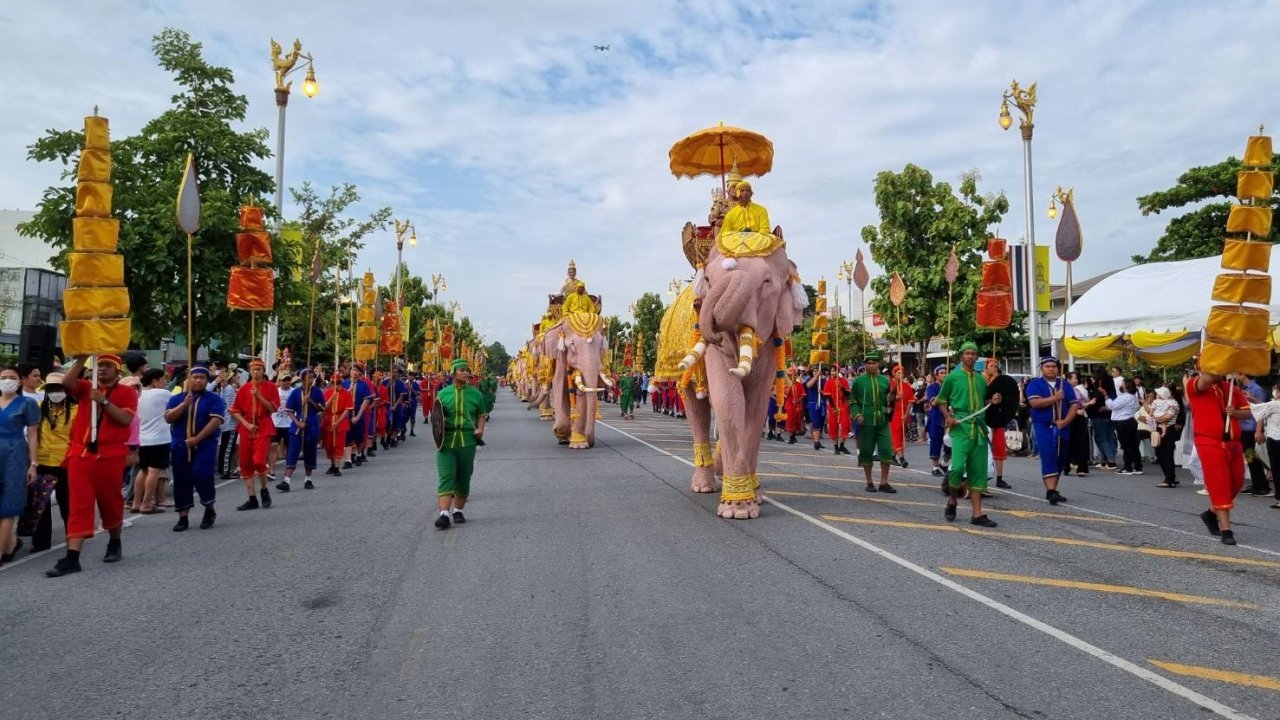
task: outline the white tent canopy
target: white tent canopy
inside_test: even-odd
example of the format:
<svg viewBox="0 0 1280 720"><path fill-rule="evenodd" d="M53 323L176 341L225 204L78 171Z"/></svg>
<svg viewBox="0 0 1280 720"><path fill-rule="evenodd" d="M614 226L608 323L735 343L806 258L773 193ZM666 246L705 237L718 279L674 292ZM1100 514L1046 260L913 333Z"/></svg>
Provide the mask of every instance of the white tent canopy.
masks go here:
<svg viewBox="0 0 1280 720"><path fill-rule="evenodd" d="M1205 326L1210 309L1215 303L1210 299L1215 277L1222 272L1220 256L1183 261L1145 264L1129 267L1103 279L1085 293L1054 324L1054 336L1061 336L1065 321L1066 336L1082 338L1130 334L1136 331L1160 332L1199 331ZM1280 289L1280 282L1275 281L1280 264L1280 244L1271 248L1271 271L1274 286ZM1269 309L1272 318L1280 317L1280 293L1273 293Z"/></svg>

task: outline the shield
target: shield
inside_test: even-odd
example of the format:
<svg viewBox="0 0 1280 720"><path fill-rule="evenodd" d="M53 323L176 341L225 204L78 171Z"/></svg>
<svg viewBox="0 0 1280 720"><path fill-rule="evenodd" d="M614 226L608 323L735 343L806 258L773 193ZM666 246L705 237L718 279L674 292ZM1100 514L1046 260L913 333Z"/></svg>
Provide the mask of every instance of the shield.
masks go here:
<svg viewBox="0 0 1280 720"><path fill-rule="evenodd" d="M437 397L433 404L430 414L430 423L432 435L437 451L443 448L445 429L444 430L445 422L443 406Z"/></svg>

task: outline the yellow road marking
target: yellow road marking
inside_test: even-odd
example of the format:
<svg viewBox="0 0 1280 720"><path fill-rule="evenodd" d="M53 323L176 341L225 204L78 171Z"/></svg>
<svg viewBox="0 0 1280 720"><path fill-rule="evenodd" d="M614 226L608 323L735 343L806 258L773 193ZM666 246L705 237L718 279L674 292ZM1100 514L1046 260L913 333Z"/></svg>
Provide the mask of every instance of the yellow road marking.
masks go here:
<svg viewBox="0 0 1280 720"><path fill-rule="evenodd" d="M766 490L765 495L774 495L796 497L806 497L830 499L847 499L881 503L933 507L937 507L938 503L903 500L892 500L870 495L805 492L799 491ZM1064 513L989 508L990 512L1000 513L1022 518L1040 517L1112 524L1127 524L1124 520L1073 515Z"/></svg>
<svg viewBox="0 0 1280 720"><path fill-rule="evenodd" d="M1280 569L1280 562L1193 552L1145 546L1139 547L1070 538L1045 536L976 529L958 525L923 523L854 518L831 515L821 515L822 519L835 522L951 532L960 532L973 535L1045 542L1121 552L1130 552L1168 558L1200 560Z"/></svg>
<svg viewBox="0 0 1280 720"><path fill-rule="evenodd" d="M1070 589L1076 589L1144 597L1153 597L1177 602L1249 609L1259 609L1256 605L1250 603L1127 586L1010 574L946 567L939 567L941 571L953 576L1014 582Z"/></svg>
<svg viewBox="0 0 1280 720"><path fill-rule="evenodd" d="M1147 662L1171 673L1234 684L1261 688L1274 691L1280 691L1280 679L1271 677L1203 667L1187 665L1151 659Z"/></svg>

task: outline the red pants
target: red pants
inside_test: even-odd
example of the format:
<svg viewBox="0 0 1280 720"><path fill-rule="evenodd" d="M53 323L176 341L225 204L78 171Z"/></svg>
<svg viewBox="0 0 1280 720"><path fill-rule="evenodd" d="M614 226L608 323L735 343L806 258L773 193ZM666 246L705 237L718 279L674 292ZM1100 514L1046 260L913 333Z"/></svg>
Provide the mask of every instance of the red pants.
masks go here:
<svg viewBox="0 0 1280 720"><path fill-rule="evenodd" d="M95 529L95 502L104 530L117 530L123 525L124 507L122 484L125 461L125 456L105 458L94 455L80 457L78 452L66 459L70 504L67 522L67 539L93 537Z"/></svg>
<svg viewBox="0 0 1280 720"><path fill-rule="evenodd" d="M325 452L327 458L331 460L340 460L344 453L349 427L348 423L342 423L336 429L326 426L322 431L322 442Z"/></svg>
<svg viewBox="0 0 1280 720"><path fill-rule="evenodd" d="M905 450L905 426L907 418L903 417L903 413L895 413L889 424L893 452L896 454L904 454Z"/></svg>
<svg viewBox="0 0 1280 720"><path fill-rule="evenodd" d="M835 405L829 405L826 420L826 429L828 436L834 440L841 440L846 439L851 436L851 424L850 411L847 406L838 410L836 409Z"/></svg>
<svg viewBox="0 0 1280 720"><path fill-rule="evenodd" d="M274 436L274 427L269 423L260 426L255 436L242 427L238 428L240 443L239 458L242 477L246 479L256 475L265 475L268 471L267 461L269 448Z"/></svg>
<svg viewBox="0 0 1280 720"><path fill-rule="evenodd" d="M1001 426L997 428L991 428L991 435L990 437L993 460L1006 461L1008 454L1005 434L1007 429ZM1056 451L1047 454L1056 456Z"/></svg>
<svg viewBox="0 0 1280 720"><path fill-rule="evenodd" d="M1234 497L1243 489L1245 469L1242 443L1238 441L1226 441L1197 434L1194 439L1195 447L1203 469L1205 486L1210 497L1211 507L1215 510L1231 510L1234 505Z"/></svg>

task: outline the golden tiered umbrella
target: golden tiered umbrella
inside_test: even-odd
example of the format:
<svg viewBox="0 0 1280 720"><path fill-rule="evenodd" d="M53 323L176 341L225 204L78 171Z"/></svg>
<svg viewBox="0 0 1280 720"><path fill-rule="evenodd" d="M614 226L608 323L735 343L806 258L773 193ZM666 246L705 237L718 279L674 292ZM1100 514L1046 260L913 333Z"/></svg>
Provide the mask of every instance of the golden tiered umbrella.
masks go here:
<svg viewBox="0 0 1280 720"><path fill-rule="evenodd" d="M743 177L764 175L772 169L773 155L773 143L766 137L756 132L722 124L695 132L674 144L669 152L670 168L674 176L691 178L703 175L719 175L723 179L729 168L735 164Z"/></svg>

